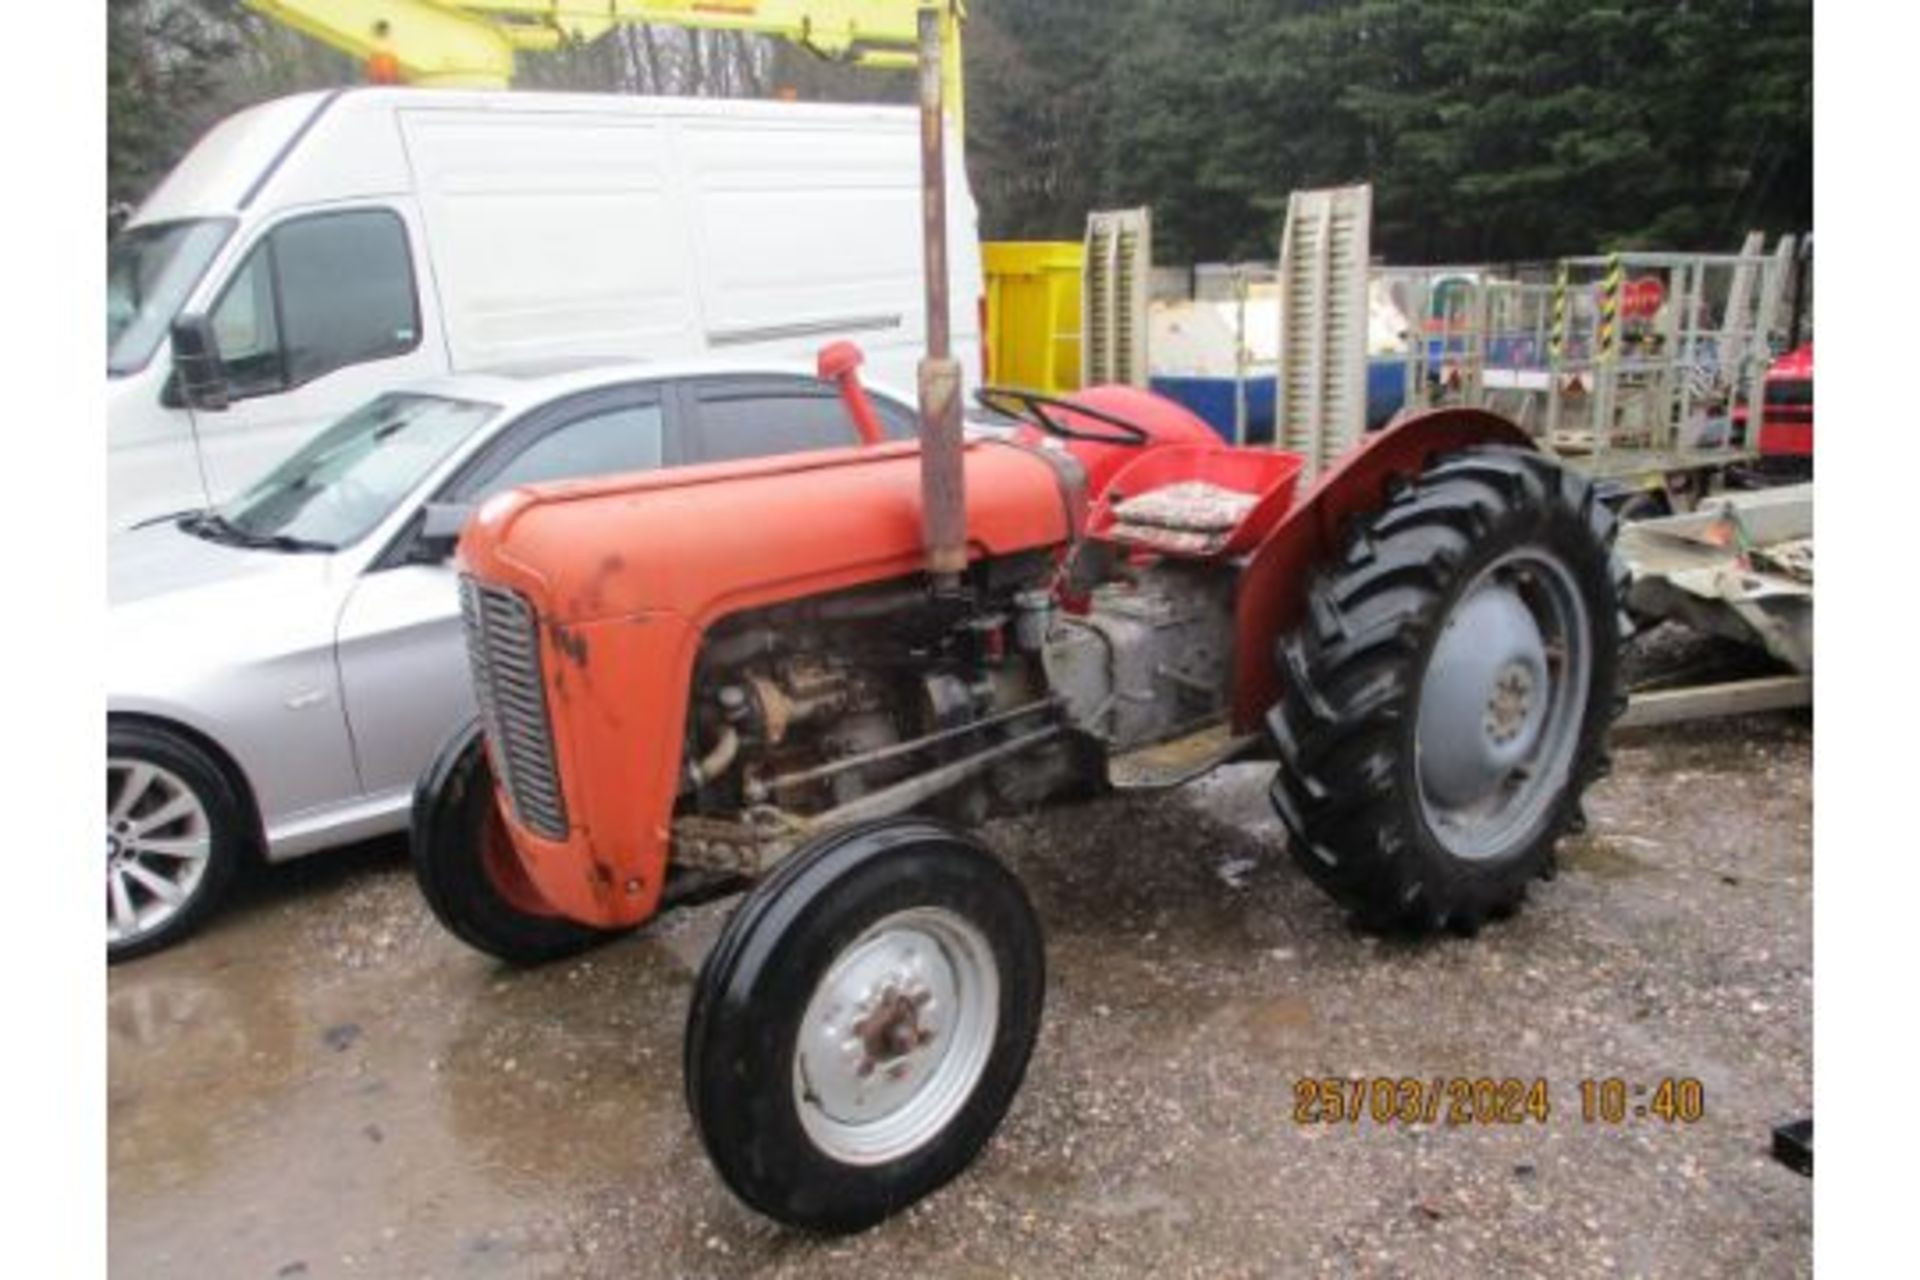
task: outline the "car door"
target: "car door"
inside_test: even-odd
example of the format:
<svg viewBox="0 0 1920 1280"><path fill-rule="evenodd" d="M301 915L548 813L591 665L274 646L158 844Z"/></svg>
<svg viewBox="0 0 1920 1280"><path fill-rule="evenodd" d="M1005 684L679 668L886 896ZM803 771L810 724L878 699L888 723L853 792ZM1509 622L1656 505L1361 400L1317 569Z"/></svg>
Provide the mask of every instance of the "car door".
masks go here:
<svg viewBox="0 0 1920 1280"><path fill-rule="evenodd" d="M421 519L418 515L355 584L342 609L337 632L338 666L362 789L368 795L406 795L440 743L472 712L473 700L461 629L454 569L445 557L424 562L414 552ZM526 415L504 429L437 493L436 501L471 504L513 485L654 468L669 462L667 420L671 398L661 385L628 384L575 396Z"/></svg>

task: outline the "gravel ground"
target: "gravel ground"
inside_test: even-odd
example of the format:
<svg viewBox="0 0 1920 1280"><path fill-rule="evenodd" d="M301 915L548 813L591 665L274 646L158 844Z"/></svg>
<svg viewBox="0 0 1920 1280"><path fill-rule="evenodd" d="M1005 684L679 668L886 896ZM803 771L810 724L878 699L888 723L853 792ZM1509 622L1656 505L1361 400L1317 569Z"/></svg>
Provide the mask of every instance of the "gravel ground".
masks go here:
<svg viewBox="0 0 1920 1280"><path fill-rule="evenodd" d="M1619 735L1615 772L1590 795L1591 833L1563 846L1562 875L1536 888L1525 911L1471 939L1384 943L1357 935L1288 862L1264 796L1266 766L1239 766L1170 796L1105 801L992 825L986 836L1026 879L1049 930L1049 1012L1023 1094L980 1162L947 1189L872 1232L836 1242L791 1234L739 1207L707 1168L680 1100L680 1035L690 985L729 904L682 911L588 958L525 974L500 968L441 933L415 895L399 845L388 841L271 872L200 939L110 973L110 1261L114 1275L150 1277L835 1275L1514 1275L1776 1276L1811 1272L1812 1184L1767 1157L1769 1127L1811 1111L1811 729L1806 717L1770 716ZM1547 1122L1495 1127L1296 1124L1295 1081L1325 1076L1545 1078L1553 1109ZM1695 1124L1583 1122L1578 1081L1605 1076L1638 1085L1687 1076L1704 1083L1706 1116Z"/></svg>

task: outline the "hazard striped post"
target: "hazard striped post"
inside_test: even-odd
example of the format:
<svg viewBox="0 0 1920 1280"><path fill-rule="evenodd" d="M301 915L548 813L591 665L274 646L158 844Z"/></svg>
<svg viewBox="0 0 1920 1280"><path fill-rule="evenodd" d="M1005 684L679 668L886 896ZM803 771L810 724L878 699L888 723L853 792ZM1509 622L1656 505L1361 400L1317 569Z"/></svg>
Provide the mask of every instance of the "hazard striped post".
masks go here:
<svg viewBox="0 0 1920 1280"><path fill-rule="evenodd" d="M1624 271L1619 254L1609 255L1601 302L1599 341L1601 358L1610 361L1616 358L1619 338L1619 322L1624 282Z"/></svg>
<svg viewBox="0 0 1920 1280"><path fill-rule="evenodd" d="M1609 449L1615 423L1615 367L1618 351L1622 302L1624 290L1624 267L1617 252L1608 257L1601 302L1598 361L1595 374L1594 400L1591 419L1591 451L1596 458L1604 455Z"/></svg>
<svg viewBox="0 0 1920 1280"><path fill-rule="evenodd" d="M1552 330L1549 348L1550 359L1556 367L1564 355L1567 323L1567 295L1569 279L1569 269L1564 259L1559 265L1552 296Z"/></svg>

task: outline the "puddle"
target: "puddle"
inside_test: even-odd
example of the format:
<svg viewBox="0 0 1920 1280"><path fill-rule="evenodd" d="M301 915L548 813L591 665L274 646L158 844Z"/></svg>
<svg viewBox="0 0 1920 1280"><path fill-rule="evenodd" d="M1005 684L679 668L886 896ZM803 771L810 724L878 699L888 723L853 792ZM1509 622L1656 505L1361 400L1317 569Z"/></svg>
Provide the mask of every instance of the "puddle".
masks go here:
<svg viewBox="0 0 1920 1280"><path fill-rule="evenodd" d="M1657 870L1655 866L1629 852L1621 843L1603 836L1589 833L1583 836L1566 839L1560 844L1558 854L1562 866L1607 880L1618 880L1641 875Z"/></svg>

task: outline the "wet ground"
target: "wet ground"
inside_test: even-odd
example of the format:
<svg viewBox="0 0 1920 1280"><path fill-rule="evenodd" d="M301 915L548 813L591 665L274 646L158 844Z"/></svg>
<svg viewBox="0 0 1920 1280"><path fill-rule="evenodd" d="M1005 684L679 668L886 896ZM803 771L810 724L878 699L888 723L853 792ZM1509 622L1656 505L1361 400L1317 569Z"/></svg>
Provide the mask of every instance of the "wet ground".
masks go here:
<svg viewBox="0 0 1920 1280"><path fill-rule="evenodd" d="M1805 717L1771 716L1619 735L1615 773L1591 793L1592 834L1564 846L1562 875L1537 887L1523 913L1472 938L1401 944L1362 938L1288 862L1264 796L1265 767L1241 766L1168 797L1108 801L993 825L987 836L1026 879L1049 930L1049 1012L1026 1085L1000 1134L968 1174L907 1214L852 1240L822 1241L784 1231L738 1207L705 1165L680 1096L680 1036L690 984L729 904L690 909L584 959L529 973L502 969L441 932L416 897L397 842L365 846L270 873L200 938L109 975L110 1267L117 1277L869 1275L1511 1275L1777 1276L1811 1272L1812 1184L1768 1158L1769 1127L1811 1110L1811 732ZM1545 1079L1552 1109L1545 1123L1467 1127L1296 1123L1295 1083L1325 1076ZM1705 1116L1690 1125L1634 1116L1635 1095L1618 1125L1582 1119L1580 1080L1614 1078L1651 1089L1670 1076L1701 1081Z"/></svg>

